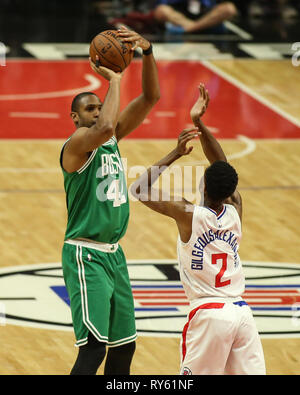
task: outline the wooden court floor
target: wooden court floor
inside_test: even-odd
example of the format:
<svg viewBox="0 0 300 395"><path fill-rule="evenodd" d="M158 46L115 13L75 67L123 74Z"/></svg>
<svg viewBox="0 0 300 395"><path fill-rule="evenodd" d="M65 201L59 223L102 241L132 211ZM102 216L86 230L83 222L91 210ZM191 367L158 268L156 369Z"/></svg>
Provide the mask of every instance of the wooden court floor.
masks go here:
<svg viewBox="0 0 300 395"><path fill-rule="evenodd" d="M12 266L52 262L60 262L62 242L65 230L66 214L62 178L58 166L58 160L62 140L1 140L0 145L0 214L1 234L0 239L1 257L0 269ZM230 160L240 174L240 189L244 202L243 239L240 250L241 260L275 262L299 262L300 180L300 140L262 140L256 139L254 150L246 155ZM0 330L0 374L17 375L68 374L77 354L74 344L73 332L40 329L11 325L1 325ZM299 102L300 69L292 68L289 61L279 61L232 60L213 62L214 66L238 80L278 108L300 121ZM160 216L138 203L131 202L131 217L127 233L121 243L128 259L176 259L176 245L177 233L175 225L170 219ZM137 341L137 347L132 366L132 374L179 374L179 338L140 337ZM275 339L262 339L268 375L300 375L300 338ZM120 145L122 156L128 158L128 166L138 165L149 166L175 146L176 140L124 140ZM221 144L228 156L243 151L244 142L236 140L222 140ZM204 159L200 148L195 147L190 157L180 159L179 164L194 164ZM100 367L99 374L103 371Z"/></svg>

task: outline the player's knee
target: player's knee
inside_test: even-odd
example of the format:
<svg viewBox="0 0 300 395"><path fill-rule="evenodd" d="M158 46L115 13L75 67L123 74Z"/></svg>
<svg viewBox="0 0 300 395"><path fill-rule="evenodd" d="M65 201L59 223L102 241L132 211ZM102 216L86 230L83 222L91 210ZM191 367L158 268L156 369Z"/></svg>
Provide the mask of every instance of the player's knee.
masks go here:
<svg viewBox="0 0 300 395"><path fill-rule="evenodd" d="M124 348L126 345L127 354L133 356L135 352L136 348L136 342L134 341L129 343L125 345L124 344Z"/></svg>
<svg viewBox="0 0 300 395"><path fill-rule="evenodd" d="M134 352L135 352L135 341L127 344L116 347L109 348L106 361L104 372L105 375L130 375L130 368Z"/></svg>
<svg viewBox="0 0 300 395"><path fill-rule="evenodd" d="M101 363L104 358L106 354L106 347L105 343L99 342L98 343L94 350L94 354L96 358Z"/></svg>
<svg viewBox="0 0 300 395"><path fill-rule="evenodd" d="M155 19L160 22L164 22L168 20L168 15L169 17L170 12L172 12L172 7L171 7L167 5L158 5L154 10L154 14L153 14Z"/></svg>
<svg viewBox="0 0 300 395"><path fill-rule="evenodd" d="M109 351L111 353L117 354L119 357L123 357L132 358L136 348L136 344L134 340L133 342L128 343L114 348L110 348Z"/></svg>
<svg viewBox="0 0 300 395"><path fill-rule="evenodd" d="M225 2L223 3L222 3L218 6L219 10L219 11L224 19L224 20L233 18L233 17L237 15L237 10L235 5L231 2Z"/></svg>
<svg viewBox="0 0 300 395"><path fill-rule="evenodd" d="M95 339L89 336L89 340L87 345L80 346L77 359L74 365L70 374L73 375L95 375L105 356L106 352L106 344Z"/></svg>

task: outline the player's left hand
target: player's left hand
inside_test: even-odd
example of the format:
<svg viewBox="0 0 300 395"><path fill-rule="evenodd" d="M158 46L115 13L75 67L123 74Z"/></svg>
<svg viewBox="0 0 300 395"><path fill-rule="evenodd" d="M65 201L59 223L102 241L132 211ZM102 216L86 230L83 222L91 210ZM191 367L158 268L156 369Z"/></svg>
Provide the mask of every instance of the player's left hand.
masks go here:
<svg viewBox="0 0 300 395"><path fill-rule="evenodd" d="M150 45L151 45L149 41L144 38L139 34L136 32L132 30L127 29L127 28L123 26L119 29L118 30L118 34L122 41L124 42L128 42L133 44L132 51L133 51L138 47L139 47L143 50L145 50L149 49Z"/></svg>
<svg viewBox="0 0 300 395"><path fill-rule="evenodd" d="M200 133L197 128L190 128L188 129L184 129L180 134L178 138L178 142L177 144L176 151L180 156L187 155L193 150L193 146L187 147L187 144L192 140L199 136Z"/></svg>
<svg viewBox="0 0 300 395"><path fill-rule="evenodd" d="M190 112L190 115L193 122L195 126L198 126L198 122L201 117L205 112L208 106L209 100L209 96L208 92L205 87L204 84L201 83L198 88L199 90L199 96L197 100L193 106Z"/></svg>

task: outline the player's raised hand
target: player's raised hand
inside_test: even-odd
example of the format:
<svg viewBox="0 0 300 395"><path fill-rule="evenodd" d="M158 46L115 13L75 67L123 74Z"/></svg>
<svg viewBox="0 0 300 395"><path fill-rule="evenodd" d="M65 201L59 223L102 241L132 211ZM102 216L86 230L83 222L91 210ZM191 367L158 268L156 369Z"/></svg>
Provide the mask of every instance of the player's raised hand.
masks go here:
<svg viewBox="0 0 300 395"><path fill-rule="evenodd" d="M195 126L199 126L198 125L199 120L206 110L209 102L209 96L208 92L205 87L204 84L201 83L198 88L199 90L199 96L197 100L193 106L190 112L190 115L193 122Z"/></svg>
<svg viewBox="0 0 300 395"><path fill-rule="evenodd" d="M177 153L181 156L191 154L189 153L193 150L193 146L187 147L187 144L192 140L199 136L200 133L197 128L191 128L187 129L184 129L180 134L178 138L178 141L176 149Z"/></svg>
<svg viewBox="0 0 300 395"><path fill-rule="evenodd" d="M94 63L90 57L89 59L90 65L93 71L98 74L105 78L106 80L111 81L113 78L117 78L121 79L123 75L123 71L122 73L117 73L107 68ZM99 57L97 55L96 57L96 63L100 62L99 61Z"/></svg>
<svg viewBox="0 0 300 395"><path fill-rule="evenodd" d="M118 30L118 34L122 41L125 42L132 43L133 47L132 48L133 52L137 47L139 47L143 50L145 50L149 49L150 45L151 45L149 41L136 32L132 30L127 29L124 25L119 29Z"/></svg>

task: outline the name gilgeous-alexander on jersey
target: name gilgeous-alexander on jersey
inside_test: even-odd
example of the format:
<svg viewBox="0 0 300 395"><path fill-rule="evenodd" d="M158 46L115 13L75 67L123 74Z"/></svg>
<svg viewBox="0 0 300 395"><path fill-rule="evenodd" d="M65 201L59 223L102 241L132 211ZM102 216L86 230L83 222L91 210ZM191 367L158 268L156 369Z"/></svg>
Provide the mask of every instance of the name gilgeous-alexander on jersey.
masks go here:
<svg viewBox="0 0 300 395"><path fill-rule="evenodd" d="M238 214L233 205L224 204L222 212L218 215L215 211L207 207L194 206L194 210L192 224L192 233L190 239L187 243L183 243L179 235L177 247L178 259L181 279L186 295L190 302L197 299L205 297L226 297L233 298L240 297L244 291L245 287L245 280L238 252L240 242L242 234L241 229L241 222Z"/></svg>

